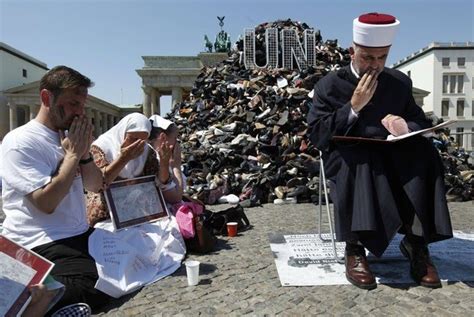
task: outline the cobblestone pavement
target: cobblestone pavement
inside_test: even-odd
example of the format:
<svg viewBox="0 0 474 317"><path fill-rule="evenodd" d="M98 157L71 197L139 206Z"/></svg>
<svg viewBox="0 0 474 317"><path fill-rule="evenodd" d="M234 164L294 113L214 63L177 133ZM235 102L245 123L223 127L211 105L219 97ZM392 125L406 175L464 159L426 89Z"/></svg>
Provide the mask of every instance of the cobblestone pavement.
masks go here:
<svg viewBox="0 0 474 317"><path fill-rule="evenodd" d="M366 291L349 285L301 287L281 287L267 237L269 233L307 233L316 231L316 207L310 204L286 205L269 205L248 209L246 212L253 226L251 230L244 232L233 238L221 238L218 244L218 250L211 254L188 256L201 262L200 275L201 280L199 286L187 287L186 275L184 266L173 274L132 294L115 301L100 314L104 316L164 316L177 315L181 316L214 315L238 316L243 315L281 315L285 316L318 315L357 316L361 315L378 316L382 315L395 316L469 316L474 310L474 282L443 283L443 288L433 290L411 284L379 285L376 290ZM454 229L474 233L474 206L472 201L462 203L449 203Z"/></svg>

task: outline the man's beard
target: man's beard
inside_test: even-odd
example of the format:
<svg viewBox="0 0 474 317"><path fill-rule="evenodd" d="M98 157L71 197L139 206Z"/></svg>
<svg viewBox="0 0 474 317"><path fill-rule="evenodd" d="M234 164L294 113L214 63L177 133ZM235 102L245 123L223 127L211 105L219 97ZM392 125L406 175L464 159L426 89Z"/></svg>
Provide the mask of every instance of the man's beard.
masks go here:
<svg viewBox="0 0 474 317"><path fill-rule="evenodd" d="M378 77L382 71L384 69L382 68L381 70L377 70L369 67L370 68L367 68L364 72L360 73L359 71L359 76L362 77L363 75L372 71L376 71L376 75L374 76Z"/></svg>
<svg viewBox="0 0 474 317"><path fill-rule="evenodd" d="M66 118L66 115L63 108L53 103L50 114L52 123L55 128L61 130L69 130L73 120L73 118Z"/></svg>

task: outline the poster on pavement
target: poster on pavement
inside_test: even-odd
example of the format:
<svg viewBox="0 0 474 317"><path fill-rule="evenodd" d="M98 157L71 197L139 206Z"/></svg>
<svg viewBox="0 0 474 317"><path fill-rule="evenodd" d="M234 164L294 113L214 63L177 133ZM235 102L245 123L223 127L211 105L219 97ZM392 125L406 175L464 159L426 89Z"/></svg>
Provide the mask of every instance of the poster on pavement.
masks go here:
<svg viewBox="0 0 474 317"><path fill-rule="evenodd" d="M322 234L323 241L318 234L310 233L306 234L269 234L270 247L273 254L278 275L282 286L303 286L326 285L337 285L350 284L345 277L345 267L343 262L335 259L332 244L329 239L329 234ZM459 231L454 231L454 238L434 243L429 245L431 257L438 270L439 275L442 281L454 282L459 281L474 281L474 270L472 266L474 255L474 233L466 233ZM377 283L382 284L414 283L410 276L408 260L399 252L399 244L403 236L396 235L382 257L377 258L369 253L368 258L372 272L376 275ZM336 248L338 259L343 260L345 243L336 242Z"/></svg>

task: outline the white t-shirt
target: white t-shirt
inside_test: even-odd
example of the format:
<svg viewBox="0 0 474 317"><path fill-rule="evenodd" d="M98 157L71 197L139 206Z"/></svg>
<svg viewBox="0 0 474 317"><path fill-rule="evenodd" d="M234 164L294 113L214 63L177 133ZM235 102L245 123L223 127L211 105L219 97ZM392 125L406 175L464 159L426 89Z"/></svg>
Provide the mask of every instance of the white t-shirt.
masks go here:
<svg viewBox="0 0 474 317"><path fill-rule="evenodd" d="M35 120L32 120L26 124L12 131L5 136L1 149L3 186L2 194L3 202L3 209L6 216L3 226L3 234L28 248L84 233L88 228L86 217L86 210L82 179L79 167L72 185L68 193L53 212L48 214L37 209L25 196L49 183L59 167L60 163L64 156L64 152L60 144L59 134Z"/></svg>
<svg viewBox="0 0 474 317"><path fill-rule="evenodd" d="M2 161L4 160L0 159L0 190L2 187ZM0 154L2 153L1 151L1 147L2 143L0 140Z"/></svg>

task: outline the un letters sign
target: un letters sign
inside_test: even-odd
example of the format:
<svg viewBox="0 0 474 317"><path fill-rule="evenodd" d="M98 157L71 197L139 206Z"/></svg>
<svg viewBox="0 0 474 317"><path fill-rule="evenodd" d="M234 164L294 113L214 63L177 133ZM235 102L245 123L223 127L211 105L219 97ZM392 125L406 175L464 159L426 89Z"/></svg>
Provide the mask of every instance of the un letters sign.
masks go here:
<svg viewBox="0 0 474 317"><path fill-rule="evenodd" d="M244 30L244 64L246 69L260 69L271 68L275 69L279 68L290 69L294 69L294 59L299 70L305 69L310 66L316 66L316 39L314 29L308 29L304 31L304 41L303 46L300 41L296 29L284 29L280 31L281 51L281 64L279 64L278 55L278 28L269 28L265 30L266 53L266 65L257 65L255 54L255 29L248 28Z"/></svg>

